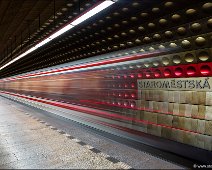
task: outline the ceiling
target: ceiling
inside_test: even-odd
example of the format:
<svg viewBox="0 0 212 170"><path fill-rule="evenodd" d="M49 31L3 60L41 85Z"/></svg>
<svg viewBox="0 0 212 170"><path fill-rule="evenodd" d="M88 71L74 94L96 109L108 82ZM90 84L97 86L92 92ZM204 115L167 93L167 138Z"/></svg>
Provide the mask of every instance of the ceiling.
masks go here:
<svg viewBox="0 0 212 170"><path fill-rule="evenodd" d="M97 15L82 23L73 29L32 53L13 63L4 69L0 71L0 77L5 77L64 63L112 52L128 49L132 47L139 46L144 51L154 50L161 47L169 49L169 43L174 44L182 48L181 51L198 49L198 46L191 46L186 45L191 38L196 36L205 34L206 37L211 32L212 24L211 16L212 6L209 0L193 0L189 1L179 0L178 1L172 0L169 1L165 0L119 0L116 4L103 11ZM10 61L30 47L51 34L57 29L61 27L72 19L77 17L80 13L93 6L99 0L55 0L55 16L54 13L54 0L1 0L0 5L0 66L2 66ZM27 24L27 21L30 21L30 30ZM23 40L21 42L21 32ZM39 22L39 13L40 15L40 25ZM10 44L12 41L12 50ZM190 43L194 44L193 40Z"/></svg>
<svg viewBox="0 0 212 170"><path fill-rule="evenodd" d="M0 65L6 63L14 58L28 48L56 30L57 29L69 21L75 15L77 15L84 10L85 10L98 1L99 0L0 0L0 61Z"/></svg>
<svg viewBox="0 0 212 170"><path fill-rule="evenodd" d="M56 12L66 5L65 1L63 0L50 0L0 0L0 54L4 53L9 54L7 53L11 52L11 47L13 51L21 42L21 35L22 37L22 41L24 41L30 34L32 35L38 28L39 30L39 14L40 16L40 26L49 18L54 15L54 3L55 5L55 10Z"/></svg>

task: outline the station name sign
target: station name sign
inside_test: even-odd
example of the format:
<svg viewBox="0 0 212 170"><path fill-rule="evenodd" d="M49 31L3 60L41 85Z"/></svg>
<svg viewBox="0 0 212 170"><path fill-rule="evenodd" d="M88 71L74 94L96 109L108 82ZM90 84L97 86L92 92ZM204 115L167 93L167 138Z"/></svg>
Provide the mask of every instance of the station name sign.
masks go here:
<svg viewBox="0 0 212 170"><path fill-rule="evenodd" d="M173 90L195 90L210 91L212 87L212 78L208 77L200 77L196 78L180 78L156 79L140 79L137 81L139 90L146 89L154 89Z"/></svg>

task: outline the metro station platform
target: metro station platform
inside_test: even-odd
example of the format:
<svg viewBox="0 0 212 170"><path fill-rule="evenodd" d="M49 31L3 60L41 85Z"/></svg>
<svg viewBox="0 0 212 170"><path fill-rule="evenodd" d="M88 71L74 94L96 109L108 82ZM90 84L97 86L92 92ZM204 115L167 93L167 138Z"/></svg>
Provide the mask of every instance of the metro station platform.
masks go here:
<svg viewBox="0 0 212 170"><path fill-rule="evenodd" d="M41 111L33 109L10 100L0 97L0 169L45 169L49 168L54 169L63 169L61 168L70 169L184 169L185 167L167 161L145 152L141 151L135 149L102 136L88 131L79 126L68 121L63 120L47 114L42 114Z"/></svg>

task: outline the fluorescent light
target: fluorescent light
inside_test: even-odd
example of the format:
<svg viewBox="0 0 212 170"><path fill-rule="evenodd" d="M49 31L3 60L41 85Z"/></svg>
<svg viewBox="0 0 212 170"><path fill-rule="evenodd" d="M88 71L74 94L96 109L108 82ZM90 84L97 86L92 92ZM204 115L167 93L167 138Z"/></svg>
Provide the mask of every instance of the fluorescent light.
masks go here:
<svg viewBox="0 0 212 170"><path fill-rule="evenodd" d="M0 70L1 70L11 64L23 57L35 50L38 48L36 47L32 47L32 48L23 53L17 57L6 64L0 68Z"/></svg>
<svg viewBox="0 0 212 170"><path fill-rule="evenodd" d="M38 48L44 45L50 41L52 40L49 38L46 39L37 44L38 45L34 46Z"/></svg>
<svg viewBox="0 0 212 170"><path fill-rule="evenodd" d="M1 70L11 64L25 56L32 52L38 48L44 45L50 41L54 39L67 31L74 27L74 26L69 24L69 25L66 26L59 30L49 37L45 39L36 45L20 55L6 64L0 68L0 70Z"/></svg>
<svg viewBox="0 0 212 170"><path fill-rule="evenodd" d="M64 27L58 31L54 33L54 34L49 37L51 39L53 39L68 31L69 30L74 27L74 26L70 24Z"/></svg>
<svg viewBox="0 0 212 170"><path fill-rule="evenodd" d="M111 5L115 3L116 2L114 2L110 0L106 0L100 4L89 11L78 18L71 23L71 24L75 26L81 23L91 17L103 10Z"/></svg>
<svg viewBox="0 0 212 170"><path fill-rule="evenodd" d="M36 45L35 47L39 48L40 47L46 44L57 37L69 30L75 26L69 24L67 25L53 34L49 37L45 39Z"/></svg>
<svg viewBox="0 0 212 170"><path fill-rule="evenodd" d="M6 64L4 66L0 67L0 70L4 69L4 68L18 60L32 52L51 41L52 40L66 32L71 29L75 26L81 23L91 17L103 10L116 2L112 1L113 0L106 0L104 1L98 5L81 16L75 20L71 23L70 23L56 32L45 39L36 45L20 55Z"/></svg>

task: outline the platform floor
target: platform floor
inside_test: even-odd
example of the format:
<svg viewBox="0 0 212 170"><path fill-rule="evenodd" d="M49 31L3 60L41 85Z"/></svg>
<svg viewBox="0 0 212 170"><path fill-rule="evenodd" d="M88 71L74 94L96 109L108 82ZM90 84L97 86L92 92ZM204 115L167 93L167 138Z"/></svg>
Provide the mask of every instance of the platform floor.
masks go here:
<svg viewBox="0 0 212 170"><path fill-rule="evenodd" d="M54 168L77 169L132 169L130 168L139 169L182 169L183 167L166 161L148 154L110 140L105 139L97 135L88 133L77 127L71 127L67 128L67 125L62 125L52 118L50 117L46 117L36 111L31 110L27 107L4 98L0 96L0 169L12 168L19 169L45 169L49 168L54 169Z"/></svg>

